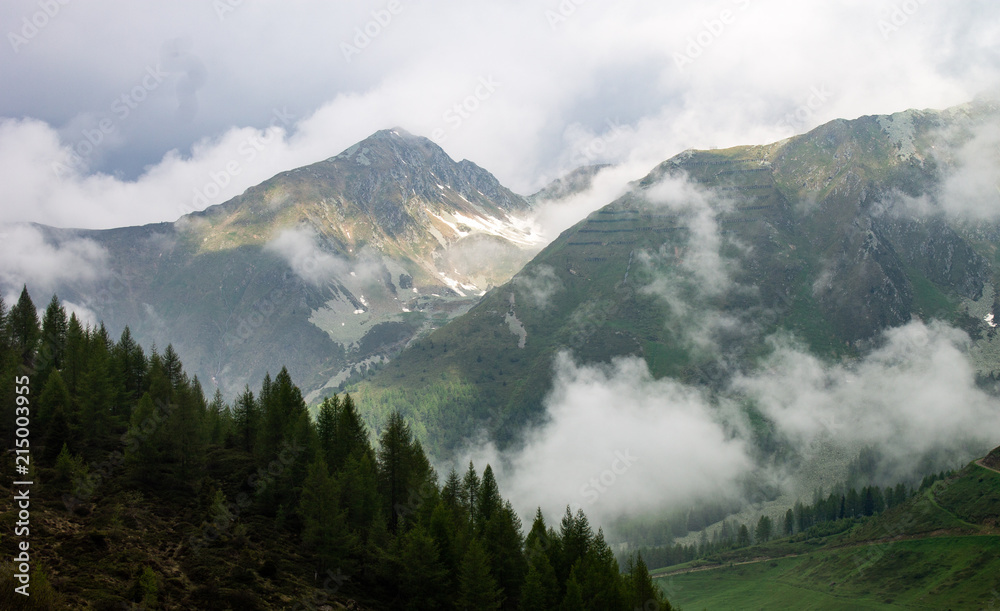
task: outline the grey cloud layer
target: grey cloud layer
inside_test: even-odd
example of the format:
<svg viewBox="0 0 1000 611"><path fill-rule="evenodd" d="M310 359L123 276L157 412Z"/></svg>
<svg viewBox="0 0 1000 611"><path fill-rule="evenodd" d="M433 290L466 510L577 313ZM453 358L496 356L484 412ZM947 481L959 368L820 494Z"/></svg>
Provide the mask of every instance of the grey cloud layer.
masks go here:
<svg viewBox="0 0 1000 611"><path fill-rule="evenodd" d="M445 2L432 5L405 2L387 19L387 2L348 3L242 4L220 14L208 3L176 3L140 8L106 0L64 6L29 37L22 31L40 9L34 0L15 0L0 7L9 44L0 49L0 76L7 86L0 107L0 160L0 178L13 195L0 212L0 220L30 220L61 225L101 227L175 219L186 210L219 202L280 171L328 157L379 129L398 124L417 134L439 134L452 157L473 159L518 191L531 192L543 179L586 162L632 162L645 169L683 149L775 140L829 119L918 107L942 107L965 101L979 89L997 86L996 24L986 0L912 4L916 9L902 12L898 1L815 2L806 7L788 0L744 0L707 4L634 0L614 3ZM482 78L497 84L488 95L479 95ZM280 129L271 142L258 147L272 125ZM54 163L64 163L71 171L55 177ZM361 53L345 56L344 43L357 46ZM68 164L74 152L85 157L84 163ZM275 112L286 118L275 126Z"/></svg>

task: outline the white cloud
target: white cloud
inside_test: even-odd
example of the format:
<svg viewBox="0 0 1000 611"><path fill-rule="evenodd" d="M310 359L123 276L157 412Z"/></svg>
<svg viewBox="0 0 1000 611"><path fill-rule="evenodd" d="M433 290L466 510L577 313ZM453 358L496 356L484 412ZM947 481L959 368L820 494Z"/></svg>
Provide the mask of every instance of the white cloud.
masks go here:
<svg viewBox="0 0 1000 611"><path fill-rule="evenodd" d="M530 432L522 448L503 453L481 440L469 445L457 464L473 460L480 470L489 462L497 473L502 491L526 517L539 505L548 516L560 516L567 504L584 510L595 524L608 523L621 516L661 515L707 500L738 499L747 480L785 485L787 493L809 492L790 465L756 462L751 430L742 407L751 403L771 422L792 451L807 459L819 452L828 457L831 446L849 454L866 445L875 446L884 456L879 473L882 483L893 483L941 469L957 466L1000 443L1000 402L976 386L965 333L941 323L914 322L885 332L883 345L853 364L826 364L786 337L771 338L774 352L756 371L738 377L728 389L717 394L667 378L654 380L642 358L619 358L609 365L579 365L565 352L555 358L553 391L545 398L546 422Z"/></svg>
<svg viewBox="0 0 1000 611"><path fill-rule="evenodd" d="M317 241L318 236L314 229L303 227L284 230L268 243L265 248L283 257L295 273L304 280L315 286L321 286L340 276L344 276L350 272L348 263L342 259L322 250Z"/></svg>
<svg viewBox="0 0 1000 611"><path fill-rule="evenodd" d="M480 446L468 456L482 469L489 461L497 472L503 491L525 516L539 504L548 516L559 516L567 504L580 508L597 521L625 514L634 515L681 506L701 498L715 498L732 490L732 483L752 467L744 441L730 433L726 409L714 406L704 392L668 379L654 381L642 359L622 358L607 366L580 366L564 352L556 358L554 388L545 401L548 421L530 433L524 448L511 456L499 456L493 448Z"/></svg>
<svg viewBox="0 0 1000 611"><path fill-rule="evenodd" d="M843 444L877 446L893 463L897 476L911 476L923 457L938 452L970 458L969 449L988 449L1000 443L1000 402L976 386L974 368L967 355L969 336L940 322L913 322L885 332L884 345L856 364L830 366L787 341L775 341L775 351L761 372L738 379L733 386L754 400L757 405L797 447L805 451L820 439L831 439Z"/></svg>
<svg viewBox="0 0 1000 611"><path fill-rule="evenodd" d="M0 129L0 177L9 195L0 220L27 220L66 226L105 227L176 219L183 211L222 201L280 171L332 156L378 129L398 125L423 136L443 130L442 144L453 157L473 159L516 190L527 193L541 186L541 177L554 175L580 160L651 164L691 147L725 146L774 140L836 118L897 111L909 107L945 107L969 100L978 90L997 86L996 25L984 0L922 4L895 29L886 33L879 23L892 18L893 2L820 1L805 11L789 0L740 0L709 5L632 1L581 6L551 27L545 10L560 10L556 4L449 1L432 7L408 3L359 55L346 62L340 47L382 7L312 1L295 4L243 5L220 18L209 5L176 3L148 10L97 0L64 10L17 52L4 47L0 75L8 86L0 114L11 118ZM56 178L51 164L66 160L104 118L114 127L81 169ZM166 75L124 119L111 105L140 88L150 68ZM0 19L15 25L39 9L32 0L15 0L0 7ZM251 161L248 152L285 107L291 109L273 138ZM675 56L700 40L706 43L691 63L679 69ZM468 104L483 77L500 84L487 98ZM261 31L288 44L264 48L259 43ZM195 194L228 182L214 197L196 198ZM720 31L723 9L733 14Z"/></svg>
<svg viewBox="0 0 1000 611"><path fill-rule="evenodd" d="M77 238L68 239L57 244L47 240L40 230L28 225L10 225L0 228L0 284L11 290L18 289L26 283L33 291L52 292L57 285L82 286L90 285L106 276L107 252L93 240Z"/></svg>

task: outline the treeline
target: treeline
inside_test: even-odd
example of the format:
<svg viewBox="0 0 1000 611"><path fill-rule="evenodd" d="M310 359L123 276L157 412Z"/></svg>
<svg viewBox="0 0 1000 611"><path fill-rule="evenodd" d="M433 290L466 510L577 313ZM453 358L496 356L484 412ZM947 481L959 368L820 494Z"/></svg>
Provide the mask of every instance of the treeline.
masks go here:
<svg viewBox="0 0 1000 611"><path fill-rule="evenodd" d="M917 491L903 483L884 487L874 485L844 490L842 485L825 497L821 489L814 492L812 504L804 504L800 501L786 511L782 519L776 520L762 514L756 523L747 524L725 519L710 538L704 530L697 544L672 544L639 548L641 554L653 568L670 566L713 555L720 552L768 542L773 539L803 533L809 536L824 536L845 529L854 522L839 522L874 516L899 505L937 481L948 476L948 471L924 477ZM832 528L837 522L841 528Z"/></svg>
<svg viewBox="0 0 1000 611"><path fill-rule="evenodd" d="M582 511L572 514L568 508L557 527L548 525L539 510L526 535L518 515L501 494L490 465L480 473L471 463L464 475L452 470L442 483L399 412L390 413L374 446L351 396L325 398L314 419L286 369L265 378L256 393L248 387L229 406L218 391L209 402L198 379L188 377L173 347L147 353L126 328L115 342L103 325L85 326L54 297L40 321L26 289L9 312L0 299L0 363L4 411L13 406L13 376L30 373L33 411L31 427L34 469L53 474L44 490L60 490L67 511L86 516L104 487L133 489L180 514L170 532L184 536L174 552L202 597L171 601L211 607L218 584L197 584L200 575L208 581L214 558L244 558L251 539L292 538L302 543L298 549L274 550L257 574L272 577L293 557L305 556L317 576L337 576L335 592L374 601L380 606L409 609L511 609L619 610L671 608L651 580L642 556L629 557L623 571L600 530L594 533ZM153 607L161 579L146 565L123 597ZM10 448L14 437L12 412L4 415L0 431Z"/></svg>

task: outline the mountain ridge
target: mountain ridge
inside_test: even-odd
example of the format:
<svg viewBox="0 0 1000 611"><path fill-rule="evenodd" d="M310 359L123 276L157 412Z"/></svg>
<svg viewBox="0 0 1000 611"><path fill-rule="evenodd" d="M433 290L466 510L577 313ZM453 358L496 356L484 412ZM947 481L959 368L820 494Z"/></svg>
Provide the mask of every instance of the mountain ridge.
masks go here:
<svg viewBox="0 0 1000 611"><path fill-rule="evenodd" d="M777 143L681 153L656 166L631 192L595 212L551 242L508 283L489 292L475 308L403 351L391 365L354 389L376 423L390 404L401 405L441 452L448 453L483 431L502 445L513 443L541 417L556 352L568 347L581 363L606 362L616 356L642 356L655 377L670 376L687 383L721 389L733 373L747 370L769 351L766 337L781 329L795 334L815 353L830 359L856 358L877 343L881 332L915 318L943 318L973 336L981 375L1000 369L1000 363L984 316L994 308L998 265L996 252L981 235L998 235L996 222L962 223L942 212L913 213L911 200L932 197L948 178L955 153L975 138L975 126L997 119L1000 109L988 101L941 111L912 111L833 122ZM545 278L551 294L537 301L538 278ZM676 193L656 193L665 184ZM394 391L406 384L405 396Z"/></svg>

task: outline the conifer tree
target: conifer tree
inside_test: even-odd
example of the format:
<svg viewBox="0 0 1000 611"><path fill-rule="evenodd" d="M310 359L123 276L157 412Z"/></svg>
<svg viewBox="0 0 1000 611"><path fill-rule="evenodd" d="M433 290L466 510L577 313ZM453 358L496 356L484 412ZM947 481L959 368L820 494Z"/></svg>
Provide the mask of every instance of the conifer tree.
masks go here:
<svg viewBox="0 0 1000 611"><path fill-rule="evenodd" d="M337 419L340 408L340 400L338 396L325 397L320 405L317 414L317 434L320 450L329 465L335 464L335 452Z"/></svg>
<svg viewBox="0 0 1000 611"><path fill-rule="evenodd" d="M562 611L581 611L585 609L582 590L574 569L570 574L566 582L566 591L559 609Z"/></svg>
<svg viewBox="0 0 1000 611"><path fill-rule="evenodd" d="M479 487L479 492L477 502L476 515L479 522L479 528L480 532L484 529L489 520L501 510L502 506L502 502L498 486L491 466L488 464L484 470L482 478Z"/></svg>
<svg viewBox="0 0 1000 611"><path fill-rule="evenodd" d="M533 565L529 567L521 593L521 609L524 611L547 611L552 608L544 587L542 583L542 579L539 571Z"/></svg>
<svg viewBox="0 0 1000 611"><path fill-rule="evenodd" d="M402 536L399 555L400 567L400 589L404 602L404 609L416 611L443 608L447 602L447 572L440 561L438 549L433 538L428 534L422 526L418 525Z"/></svg>
<svg viewBox="0 0 1000 611"><path fill-rule="evenodd" d="M29 371L35 370L35 360L38 342L41 333L37 312L25 285L16 304L9 313L7 322L14 349L20 360L20 365Z"/></svg>
<svg viewBox="0 0 1000 611"><path fill-rule="evenodd" d="M107 344L97 330L87 336L86 357L86 366L80 382L80 395L81 421L83 437L91 449L101 448L104 442L115 436L112 419L112 407L115 395L110 372L110 357Z"/></svg>
<svg viewBox="0 0 1000 611"><path fill-rule="evenodd" d="M750 537L749 530L745 524L741 524L740 527L737 538L737 547L746 547L750 545Z"/></svg>
<svg viewBox="0 0 1000 611"><path fill-rule="evenodd" d="M481 483L472 461L471 460L462 481L462 500L468 514L469 524L474 527L478 525L480 521L478 515L479 502Z"/></svg>
<svg viewBox="0 0 1000 611"><path fill-rule="evenodd" d="M555 567L560 581L566 581L573 566L587 555L593 540L593 533L590 527L589 522L582 510L578 510L576 516L573 515L568 505L565 514L561 522L561 530L560 537L562 544L562 557L560 561L560 566Z"/></svg>
<svg viewBox="0 0 1000 611"><path fill-rule="evenodd" d="M620 574L620 569L614 554L605 541L603 530L599 529L597 534L592 540L582 561L577 564L577 575L583 595L591 608L612 610L617 609L624 609L626 605L626 594Z"/></svg>
<svg viewBox="0 0 1000 611"><path fill-rule="evenodd" d="M369 451L349 456L346 464L342 470L335 476L340 484L342 506L346 508L348 521L352 528L359 530L367 530L370 526L372 518L379 508L377 470Z"/></svg>
<svg viewBox="0 0 1000 611"><path fill-rule="evenodd" d="M770 540L773 532L773 524L771 518L765 515L762 515L759 520L755 530L755 543L764 543Z"/></svg>
<svg viewBox="0 0 1000 611"><path fill-rule="evenodd" d="M150 394L146 392L140 399L130 419L130 424L126 437L125 456L126 464L132 477L140 481L150 481L153 477L160 459L159 438L158 429L161 425L163 416L157 409Z"/></svg>
<svg viewBox="0 0 1000 611"><path fill-rule="evenodd" d="M346 513L339 505L339 493L335 480L330 476L325 461L320 457L310 464L303 484L301 501L299 507L303 528L302 536L304 541L315 550L320 560L320 571L337 568L343 571L348 571L349 557L358 541L346 523Z"/></svg>
<svg viewBox="0 0 1000 611"><path fill-rule="evenodd" d="M385 430L381 436L378 457L379 486L388 520L389 531L394 533L399 529L400 518L410 514L414 508L413 501L418 500L418 487L423 484L426 473L420 473L427 467L426 458L421 451L417 452L408 426L399 412L393 412L390 416Z"/></svg>
<svg viewBox="0 0 1000 611"><path fill-rule="evenodd" d="M459 578L458 609L472 611L483 611L500 609L501 592L489 568L489 559L478 539L472 539L464 556Z"/></svg>
<svg viewBox="0 0 1000 611"><path fill-rule="evenodd" d="M64 420L66 414L72 407L72 401L67 388L58 370L53 370L43 388L37 404L37 410L36 425L40 431L47 431L57 408L62 410Z"/></svg>
<svg viewBox="0 0 1000 611"><path fill-rule="evenodd" d="M340 403L335 427L334 462L331 466L335 471L343 467L350 455L368 454L372 458L368 431L350 394L346 394Z"/></svg>
<svg viewBox="0 0 1000 611"><path fill-rule="evenodd" d="M74 312L70 317L67 330L66 348L64 356L65 360L63 374L64 379L73 401L78 401L80 394L80 388L86 368L87 348L86 332Z"/></svg>
<svg viewBox="0 0 1000 611"><path fill-rule="evenodd" d="M255 440L257 439L260 420L259 407L253 393L247 385L242 393L237 398L233 410L234 429L237 446L248 452L254 452Z"/></svg>
<svg viewBox="0 0 1000 611"><path fill-rule="evenodd" d="M629 556L627 563L626 574L628 597L626 604L628 609L657 609L661 611L671 611L671 605L663 595L659 587L654 584L650 575L646 563L638 552L635 556Z"/></svg>
<svg viewBox="0 0 1000 611"><path fill-rule="evenodd" d="M504 593L503 609L516 609L520 598L520 588L527 572L527 565L523 553L523 538L521 532L521 521L508 501L505 505L493 511L493 515L487 521L484 530L484 543L491 560L491 571Z"/></svg>
<svg viewBox="0 0 1000 611"><path fill-rule="evenodd" d="M51 372L62 368L65 352L68 327L68 320L65 309L61 305L57 296L53 296L43 316L41 330L41 339L39 351L38 376L36 383L43 387Z"/></svg>
<svg viewBox="0 0 1000 611"><path fill-rule="evenodd" d="M143 386L147 372L148 361L141 346L136 343L132 336L130 329L127 325L112 350L112 376L117 387L116 405L114 411L116 416L123 418L127 420L133 407L143 392Z"/></svg>

